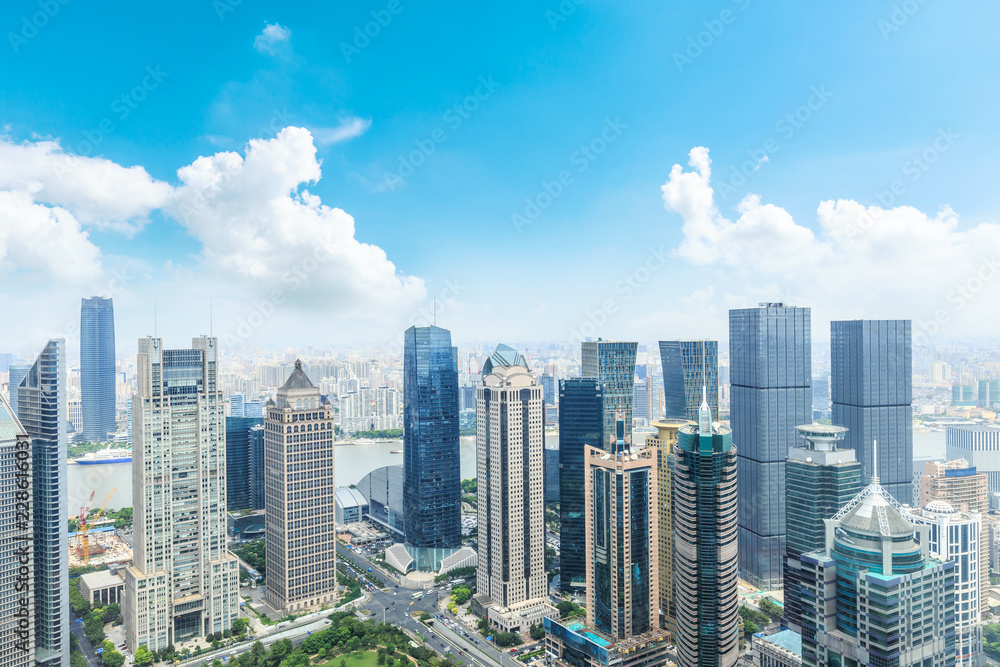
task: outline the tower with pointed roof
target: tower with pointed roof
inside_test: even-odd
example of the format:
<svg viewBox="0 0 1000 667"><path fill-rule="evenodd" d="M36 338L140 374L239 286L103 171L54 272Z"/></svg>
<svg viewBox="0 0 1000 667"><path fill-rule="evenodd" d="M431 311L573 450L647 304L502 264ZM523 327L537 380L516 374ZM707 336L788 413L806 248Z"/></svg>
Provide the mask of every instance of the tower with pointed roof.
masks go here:
<svg viewBox="0 0 1000 667"><path fill-rule="evenodd" d="M264 485L266 513L265 526L266 550L266 604L281 614L294 614L332 604L336 598L335 534L331 527L335 514L334 433L332 408L305 374L300 360L296 360L293 370L274 398L266 401L264 429Z"/></svg>

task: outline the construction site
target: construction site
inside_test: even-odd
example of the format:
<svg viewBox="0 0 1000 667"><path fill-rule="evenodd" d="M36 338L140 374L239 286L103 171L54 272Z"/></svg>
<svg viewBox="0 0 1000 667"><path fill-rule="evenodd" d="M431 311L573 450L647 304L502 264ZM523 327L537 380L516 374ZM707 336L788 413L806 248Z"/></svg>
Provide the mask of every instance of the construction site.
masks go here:
<svg viewBox="0 0 1000 667"><path fill-rule="evenodd" d="M93 512L91 506L94 496L93 491L86 506L80 508L79 517L71 517L78 521L79 531L69 533L69 567L77 567L87 565L126 565L132 562L132 547L115 532L114 519L102 518L104 509L116 490L112 491L100 506Z"/></svg>

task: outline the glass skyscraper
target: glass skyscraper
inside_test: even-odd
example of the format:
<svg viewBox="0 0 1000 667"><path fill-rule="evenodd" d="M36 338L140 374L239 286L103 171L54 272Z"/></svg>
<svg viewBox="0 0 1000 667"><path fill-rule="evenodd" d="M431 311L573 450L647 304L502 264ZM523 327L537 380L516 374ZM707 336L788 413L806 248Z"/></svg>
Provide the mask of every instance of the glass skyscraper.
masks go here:
<svg viewBox="0 0 1000 667"><path fill-rule="evenodd" d="M909 503L912 497L912 389L911 324L910 320L857 320L831 322L831 376L832 423L850 428L844 445L855 450L862 467L862 479L865 484L876 474L882 481L882 486L900 503ZM872 461L873 444L877 440L879 461Z"/></svg>
<svg viewBox="0 0 1000 667"><path fill-rule="evenodd" d="M461 547L461 502L459 458L459 424L457 348L452 346L450 331L433 326L419 327L413 326L404 333L404 498L406 544L418 570L437 570L442 559Z"/></svg>
<svg viewBox="0 0 1000 667"><path fill-rule="evenodd" d="M636 357L638 344L634 342L598 341L583 341L581 350L582 364L582 378L597 378L602 386L603 400L603 448L609 451L614 444L615 424L619 415L624 419L626 445L630 444L632 431L632 413L634 401L634 384Z"/></svg>
<svg viewBox="0 0 1000 667"><path fill-rule="evenodd" d="M262 509L253 505L252 496L251 461L254 431L253 427L263 425L263 420L258 418L226 417L226 462L227 492L227 511L235 511L245 509ZM263 484L263 475L259 481Z"/></svg>
<svg viewBox="0 0 1000 667"><path fill-rule="evenodd" d="M83 439L92 442L103 442L108 440L108 434L116 430L115 398L116 394L114 313L112 299L93 297L82 299L80 334L80 377Z"/></svg>
<svg viewBox="0 0 1000 667"><path fill-rule="evenodd" d="M68 512L67 459L66 425L67 421L66 372L65 339L54 339L49 341L18 386L18 419L32 442L34 545L34 586L36 663L69 667L69 641L68 546L66 524Z"/></svg>
<svg viewBox="0 0 1000 667"><path fill-rule="evenodd" d="M17 389L21 381L27 373L31 366L30 364L11 364L9 367L9 388L10 406L13 414L17 416Z"/></svg>
<svg viewBox="0 0 1000 667"><path fill-rule="evenodd" d="M781 589L785 542L785 461L795 441L795 426L812 422L811 355L810 308L788 307L780 303L763 303L757 308L730 310L731 421L733 441L738 445L739 489L739 539L740 567L743 578L753 585L766 590Z"/></svg>
<svg viewBox="0 0 1000 667"><path fill-rule="evenodd" d="M718 396L719 386L718 361L718 342L707 340L688 340L684 341L659 341L662 370L665 409L664 417L668 419L684 419L697 422L703 386L707 389L707 402L713 415L719 416Z"/></svg>
<svg viewBox="0 0 1000 667"><path fill-rule="evenodd" d="M32 569L34 555L31 546L33 538L33 522L30 504L27 512L14 510L20 493L22 502L32 495L32 477L31 442L4 398L0 395L0 503L8 510L0 514L0 609L5 610L0 617L0 667L33 667L35 663L34 580Z"/></svg>
<svg viewBox="0 0 1000 667"><path fill-rule="evenodd" d="M603 397L600 385L596 379L582 378L559 380L559 394L560 538L561 542L560 571L561 591L583 590L586 585L586 541L584 479L585 475L585 454L587 446L601 446L603 442Z"/></svg>

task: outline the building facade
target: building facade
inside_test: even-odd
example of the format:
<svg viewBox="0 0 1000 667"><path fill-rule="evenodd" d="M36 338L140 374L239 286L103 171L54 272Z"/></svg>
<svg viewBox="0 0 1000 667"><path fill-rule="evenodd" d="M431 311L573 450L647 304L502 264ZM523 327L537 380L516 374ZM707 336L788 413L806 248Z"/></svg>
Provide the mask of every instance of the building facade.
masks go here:
<svg viewBox="0 0 1000 667"><path fill-rule="evenodd" d="M82 299L80 333L80 382L84 440L92 442L107 442L110 434L116 430L116 419L115 336L113 303L111 298L92 297Z"/></svg>
<svg viewBox="0 0 1000 667"><path fill-rule="evenodd" d="M30 364L11 364L9 367L9 381L8 385L10 401L9 402L13 415L17 415L17 389L21 381L27 373L31 366Z"/></svg>
<svg viewBox="0 0 1000 667"><path fill-rule="evenodd" d="M634 342L599 341L584 341L581 348L582 368L581 377L597 379L601 386L603 398L603 447L609 450L615 443L615 429L616 421L619 416L625 421L625 438L626 444L630 443L632 431L632 411L634 403L634 382L638 344Z"/></svg>
<svg viewBox="0 0 1000 667"><path fill-rule="evenodd" d="M368 505L368 518L388 529L393 536L400 540L405 539L405 528L403 496L403 483L404 473L402 465L380 467L367 475L355 486L364 496Z"/></svg>
<svg viewBox="0 0 1000 667"><path fill-rule="evenodd" d="M740 568L742 577L753 585L766 590L779 589L782 585L785 548L785 463L789 450L795 443L795 426L812 422L811 355L811 312L809 308L787 307L781 303L762 303L759 308L730 310L730 417L733 439L738 445L739 486Z"/></svg>
<svg viewBox="0 0 1000 667"><path fill-rule="evenodd" d="M152 651L229 629L238 615L239 596L238 559L227 550L226 521L225 399L216 382L218 354L217 339L209 337L195 337L189 349L163 349L161 339L150 337L138 340L136 391L133 397L133 459L132 472L134 519L133 564L125 570L125 594L122 608L128 649L133 652L142 644Z"/></svg>
<svg viewBox="0 0 1000 667"><path fill-rule="evenodd" d="M946 437L946 454L948 459L964 459L979 471L987 475L989 493L1000 493L1000 427L984 425L949 425L945 427Z"/></svg>
<svg viewBox="0 0 1000 667"><path fill-rule="evenodd" d="M882 485L899 503L909 503L912 496L912 373L911 322L907 320L856 320L831 322L831 381L832 423L849 428L844 446L855 450L862 467L862 482L867 484L877 466ZM877 441L880 461L873 461L873 444Z"/></svg>
<svg viewBox="0 0 1000 667"><path fill-rule="evenodd" d="M684 419L693 422L697 422L703 386L707 389L707 401L713 415L719 416L719 390L718 341L706 340L686 340L684 341L659 341L663 377L664 414L666 418Z"/></svg>
<svg viewBox="0 0 1000 667"><path fill-rule="evenodd" d="M603 446L603 393L598 379L573 378L560 381L559 400L560 536L560 575L561 589L565 592L585 590L586 584L586 570L585 477L586 473L585 456L588 447Z"/></svg>
<svg viewBox="0 0 1000 667"><path fill-rule="evenodd" d="M252 485L251 478L251 453L253 442L253 428L262 425L264 420L241 417L226 417L227 512L245 509L262 509L253 505L251 498Z"/></svg>
<svg viewBox="0 0 1000 667"><path fill-rule="evenodd" d="M336 598L336 540L331 526L336 514L333 416L331 403L322 401L319 391L308 378L297 359L294 369L276 395L275 399L267 401L264 434L264 479L266 512L265 539L270 548L266 549L266 605L283 614L291 614L332 604Z"/></svg>
<svg viewBox="0 0 1000 667"><path fill-rule="evenodd" d="M66 389L66 347L64 339L53 339L48 342L20 383L18 389L18 420L32 442L32 485L34 549L35 661L40 664L68 667L70 650L69 626L68 549L66 521L69 512L66 447L67 400Z"/></svg>
<svg viewBox="0 0 1000 667"><path fill-rule="evenodd" d="M250 489L250 508L257 510L266 510L266 496L264 480L265 463L264 458L264 427L262 418L255 418L260 423L250 427L248 434L249 440L249 467Z"/></svg>
<svg viewBox="0 0 1000 667"><path fill-rule="evenodd" d="M0 617L0 667L32 667L35 663L35 580L33 568L35 555L31 545L34 537L33 526L33 507L29 505L26 511L14 511L18 503L32 498L32 447L30 439L5 399L0 395L0 502L6 510L0 514L0 608L5 610Z"/></svg>
<svg viewBox="0 0 1000 667"><path fill-rule="evenodd" d="M802 554L822 549L825 545L825 520L833 516L862 490L860 463L856 459L854 450L840 447L848 430L843 427L821 424L796 426L796 430L803 441L790 449L786 465L786 556L784 576L784 624L791 629L801 633L801 604L799 587L800 559Z"/></svg>
<svg viewBox="0 0 1000 667"><path fill-rule="evenodd" d="M443 560L461 547L461 502L459 458L458 349L452 346L450 330L432 327L410 327L404 334L404 499L406 544L418 570L439 570Z"/></svg>
<svg viewBox="0 0 1000 667"><path fill-rule="evenodd" d="M676 639L678 662L682 667L718 666L730 667L739 660L740 627L738 585L739 580L737 486L737 453L730 428L713 422L706 400L702 401L698 424L681 426L678 434L672 479L674 579L676 614Z"/></svg>

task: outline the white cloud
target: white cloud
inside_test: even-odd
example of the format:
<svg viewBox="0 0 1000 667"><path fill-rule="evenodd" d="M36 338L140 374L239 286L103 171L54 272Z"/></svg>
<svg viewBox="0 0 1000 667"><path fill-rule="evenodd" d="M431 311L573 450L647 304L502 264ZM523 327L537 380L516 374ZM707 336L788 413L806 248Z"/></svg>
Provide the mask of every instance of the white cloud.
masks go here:
<svg viewBox="0 0 1000 667"><path fill-rule="evenodd" d="M311 129L317 143L321 145L327 145L352 139L361 135L368 130L371 124L371 120L356 117L342 120L340 125L336 127L318 127Z"/></svg>
<svg viewBox="0 0 1000 667"><path fill-rule="evenodd" d="M284 46L288 44L292 32L287 28L276 23L266 25L261 34L257 35L254 41L254 48L259 52L268 55L277 55Z"/></svg>
<svg viewBox="0 0 1000 667"><path fill-rule="evenodd" d="M725 216L717 207L711 182L711 163L707 148L697 147L689 152L689 171L675 164L661 189L666 209L681 215L683 239L675 253L682 258L715 271L727 307L737 300L729 293L736 284L745 296L790 296L800 305L811 305L825 312L827 319L868 318L913 318L916 324L943 311L948 322L963 318L968 326L1000 327L981 294L1000 294L1000 270L995 253L1000 247L1000 224L986 223L963 231L957 214L945 205L932 216L908 205L885 209L848 200L822 201L817 206L817 229L797 223L783 207L763 203L758 195L748 195L738 204L735 219ZM758 299L746 298L742 306L753 305ZM968 307L979 297L979 307Z"/></svg>

